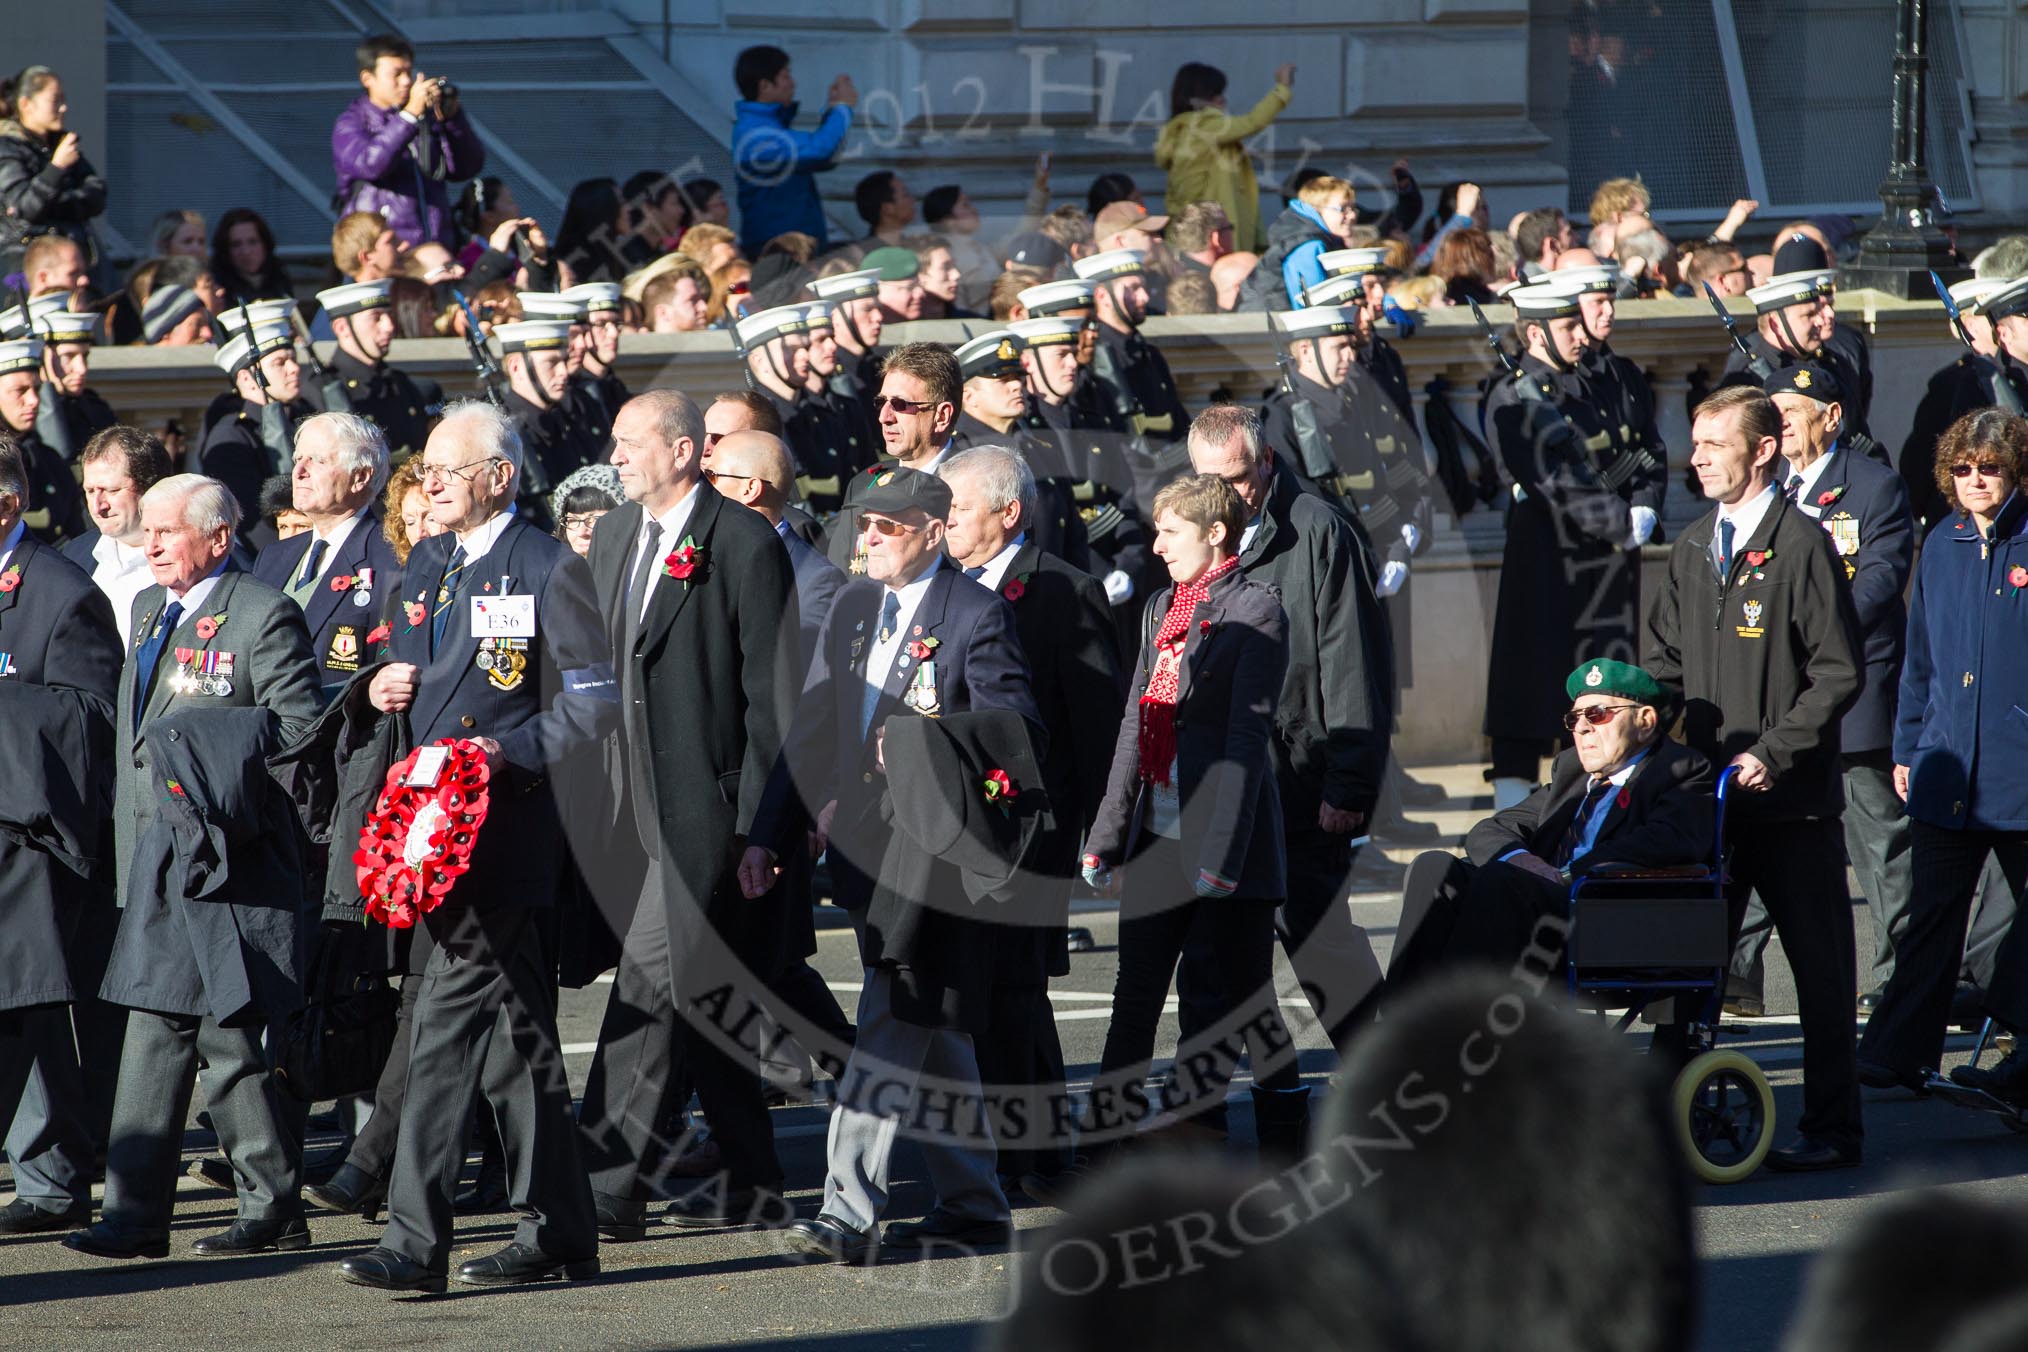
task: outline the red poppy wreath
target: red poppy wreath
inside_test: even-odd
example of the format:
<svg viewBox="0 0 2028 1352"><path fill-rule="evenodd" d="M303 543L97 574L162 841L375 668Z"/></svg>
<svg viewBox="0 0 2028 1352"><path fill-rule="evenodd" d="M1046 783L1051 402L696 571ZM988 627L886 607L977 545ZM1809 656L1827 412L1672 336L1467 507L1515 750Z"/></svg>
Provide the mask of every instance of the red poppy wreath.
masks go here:
<svg viewBox="0 0 2028 1352"><path fill-rule="evenodd" d="M436 744L450 751L433 787L411 786L408 781L421 747L390 768L382 793L364 822L353 859L368 917L394 928L412 928L422 916L441 905L457 879L469 869L471 851L487 813L489 769L485 752L469 739L442 739Z"/></svg>

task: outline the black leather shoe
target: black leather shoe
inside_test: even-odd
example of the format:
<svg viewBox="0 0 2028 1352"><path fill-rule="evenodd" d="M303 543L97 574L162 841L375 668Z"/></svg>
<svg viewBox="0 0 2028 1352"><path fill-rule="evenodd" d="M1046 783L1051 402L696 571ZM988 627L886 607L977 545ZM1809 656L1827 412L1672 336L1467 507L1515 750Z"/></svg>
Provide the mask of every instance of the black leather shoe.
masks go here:
<svg viewBox="0 0 2028 1352"><path fill-rule="evenodd" d="M304 1184L323 1184L333 1179L346 1164L352 1144L350 1140L313 1158L305 1158L301 1172L301 1179Z"/></svg>
<svg viewBox="0 0 2028 1352"><path fill-rule="evenodd" d="M493 1254L462 1264L456 1278L463 1284L487 1287L509 1286L555 1279L586 1280L600 1275L600 1263L596 1255L576 1260L563 1260L521 1243L511 1243Z"/></svg>
<svg viewBox="0 0 2028 1352"><path fill-rule="evenodd" d="M453 1211L458 1214L479 1214L497 1212L506 1209L509 1199L504 1167L488 1155L482 1158L481 1168L472 1186L457 1193L453 1202Z"/></svg>
<svg viewBox="0 0 2028 1352"><path fill-rule="evenodd" d="M2028 1055L2017 1049L1989 1067L1960 1066L1952 1071L1950 1077L1955 1083L1987 1092L2007 1102L2021 1106L2028 1106Z"/></svg>
<svg viewBox="0 0 2028 1352"><path fill-rule="evenodd" d="M1907 1072L1862 1058L1857 1061L1858 1079L1864 1087L1879 1089L1904 1088L1919 1096L1927 1096L1926 1077L1921 1071Z"/></svg>
<svg viewBox="0 0 2028 1352"><path fill-rule="evenodd" d="M753 1225L763 1229L778 1229L788 1225L793 1218L793 1210L779 1192L770 1188L726 1189L708 1184L671 1202L662 1217L668 1224L682 1228L718 1228Z"/></svg>
<svg viewBox="0 0 2028 1352"><path fill-rule="evenodd" d="M237 1180L230 1163L222 1156L205 1156L191 1162L186 1171L188 1176L210 1186L229 1193L237 1193Z"/></svg>
<svg viewBox="0 0 2028 1352"><path fill-rule="evenodd" d="M1765 1161L1767 1168L1780 1172L1809 1172L1860 1166L1862 1162L1861 1150L1858 1146L1838 1147L1818 1142L1806 1136L1799 1136L1787 1146L1770 1152Z"/></svg>
<svg viewBox="0 0 2028 1352"><path fill-rule="evenodd" d="M223 1232L198 1239L192 1247L197 1254L208 1256L235 1256L274 1251L300 1250L309 1247L311 1236L305 1221L299 1217L286 1219L238 1219Z"/></svg>
<svg viewBox="0 0 2028 1352"><path fill-rule="evenodd" d="M893 1248L916 1249L937 1246L976 1248L1004 1246L1011 1241L1012 1223L1006 1219L984 1220L957 1217L940 1211L933 1211L919 1221L894 1223L885 1228L884 1243Z"/></svg>
<svg viewBox="0 0 2028 1352"><path fill-rule="evenodd" d="M149 1258L153 1259L166 1258L169 1252L168 1236L146 1236L134 1234L118 1224L103 1220L96 1224L65 1236L63 1243L73 1250L99 1257L119 1259Z"/></svg>
<svg viewBox="0 0 2028 1352"><path fill-rule="evenodd" d="M339 1274L346 1282L396 1292L410 1291L442 1294L448 1288L445 1274L433 1272L406 1256L384 1247L377 1247L367 1252L344 1260L339 1265Z"/></svg>
<svg viewBox="0 0 2028 1352"><path fill-rule="evenodd" d="M343 1164L329 1181L308 1186L303 1191L305 1196L320 1207L333 1212L360 1215L370 1224L377 1218L385 1198L387 1189L386 1182L350 1164Z"/></svg>
<svg viewBox="0 0 2028 1352"><path fill-rule="evenodd" d="M865 1263L878 1252L878 1234L859 1231L828 1215L820 1215L815 1219L794 1221L784 1231L789 1248L800 1255L844 1265Z"/></svg>
<svg viewBox="0 0 2028 1352"><path fill-rule="evenodd" d="M89 1201L74 1203L63 1210L48 1210L18 1198L0 1209L0 1235L15 1235L74 1229L91 1224L92 1207Z"/></svg>
<svg viewBox="0 0 2028 1352"><path fill-rule="evenodd" d="M645 1240L648 1236L649 1223L644 1204L595 1194L596 1227L601 1239L607 1242L627 1243Z"/></svg>

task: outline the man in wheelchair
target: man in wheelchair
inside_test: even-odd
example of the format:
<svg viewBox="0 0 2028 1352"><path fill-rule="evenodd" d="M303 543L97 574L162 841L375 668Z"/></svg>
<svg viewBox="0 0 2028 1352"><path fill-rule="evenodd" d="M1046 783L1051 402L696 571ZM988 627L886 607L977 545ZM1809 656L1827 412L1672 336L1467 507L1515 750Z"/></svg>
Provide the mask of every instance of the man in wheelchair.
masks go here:
<svg viewBox="0 0 2028 1352"><path fill-rule="evenodd" d="M1401 936L1388 970L1388 987L1397 990L1445 963L1471 959L1511 966L1535 945L1553 949L1558 970L1563 965L1562 940L1573 878L1610 866L1665 869L1707 865L1714 849L1715 774L1709 760L1666 736L1663 717L1670 699L1649 671L1627 663L1601 659L1581 663L1565 682L1572 706L1563 718L1575 745L1554 758L1550 780L1520 803L1481 822L1466 836L1467 859L1433 851L1416 858L1405 878Z"/></svg>

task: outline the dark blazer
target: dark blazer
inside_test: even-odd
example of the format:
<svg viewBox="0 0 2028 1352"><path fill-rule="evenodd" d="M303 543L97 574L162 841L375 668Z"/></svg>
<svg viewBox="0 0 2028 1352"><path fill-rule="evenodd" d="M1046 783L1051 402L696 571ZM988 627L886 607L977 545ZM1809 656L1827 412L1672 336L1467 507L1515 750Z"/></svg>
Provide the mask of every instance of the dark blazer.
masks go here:
<svg viewBox="0 0 2028 1352"><path fill-rule="evenodd" d="M95 571L97 561L94 556L96 545L102 537L102 532L94 527L64 542L59 548L63 556L85 572L89 578Z"/></svg>
<svg viewBox="0 0 2028 1352"><path fill-rule="evenodd" d="M198 460L203 473L224 483L238 501L242 514L240 534L252 540L254 527L264 521L259 507L261 485L271 476L285 471L288 445L293 443L294 428L315 409L300 399L285 409L281 445L272 447L262 439L262 423L265 406L249 403L235 395L232 411L205 431ZM281 457L281 467L274 462Z"/></svg>
<svg viewBox="0 0 2028 1352"><path fill-rule="evenodd" d="M391 457L398 462L423 449L429 428L445 403L441 387L434 381L417 379L383 361L371 365L361 362L340 348L333 352L331 364L352 411L373 421L385 434Z"/></svg>
<svg viewBox="0 0 2028 1352"><path fill-rule="evenodd" d="M1295 832L1315 831L1320 801L1370 815L1379 794L1389 752L1393 715L1392 640L1356 529L1315 494L1299 492L1294 476L1278 466L1253 537L1240 554L1240 572L1278 594L1286 619L1289 663L1275 711L1276 769L1285 823ZM1158 622L1163 612L1150 607Z"/></svg>
<svg viewBox="0 0 2028 1352"><path fill-rule="evenodd" d="M1774 783L1766 793L1741 793L1731 801L1734 816L1763 822L1839 816L1844 808L1838 723L1857 698L1862 677L1858 629L1849 586L1828 535L1778 494L1749 539L1735 542L1731 567L1721 586L1711 552L1717 514L1715 509L1688 527L1671 550L1667 573L1647 615L1647 669L1684 703L1682 740L1721 767L1744 751L1766 764Z"/></svg>
<svg viewBox="0 0 2028 1352"><path fill-rule="evenodd" d="M1578 875L1610 863L1662 868L1707 862L1713 859L1716 775L1709 759L1664 736L1651 747L1609 806L1591 850L1575 861L1571 871ZM1554 757L1549 781L1520 803L1478 823L1466 837L1466 854L1481 868L1517 848L1552 862L1588 789L1590 778L1571 747Z"/></svg>
<svg viewBox="0 0 2028 1352"><path fill-rule="evenodd" d="M839 591L848 579L817 547L791 529L788 533L776 532L786 547L794 576L800 637L799 652L801 664L797 679L798 687L814 654L823 623Z"/></svg>
<svg viewBox="0 0 2028 1352"><path fill-rule="evenodd" d="M8 565L17 582L0 596L0 763L9 767L0 776L0 1010L74 999L67 953L78 938L103 948L111 918L112 839L106 820L112 804L113 708L122 652L109 603L86 576L52 549L25 536Z"/></svg>
<svg viewBox="0 0 2028 1352"><path fill-rule="evenodd" d="M402 567L382 532L380 519L370 511L355 524L332 558L327 558L324 573L303 608L327 694L333 694L369 659L367 637L381 622L387 598L402 594ZM308 531L264 548L254 562L253 576L284 592L301 565L313 538ZM371 569L371 587L362 587L355 581ZM340 579L348 580L343 591L333 587Z"/></svg>
<svg viewBox="0 0 2028 1352"><path fill-rule="evenodd" d="M1895 700L1899 684L1907 619L1904 597L1914 562L1914 524L1902 479L1895 471L1865 455L1843 448L1833 455L1812 488L1801 515L1816 511L1818 523L1829 534L1851 590L1863 654L1864 678L1859 697L1841 721L1840 743L1843 753L1880 751L1892 744Z"/></svg>
<svg viewBox="0 0 2028 1352"><path fill-rule="evenodd" d="M1181 811L1182 896L1191 895L1201 869L1237 881L1236 897L1277 901L1286 894L1283 820L1273 763L1273 721L1289 660L1288 622L1274 592L1236 570L1212 584L1186 632L1175 717ZM1084 849L1111 864L1123 864L1148 844L1141 829L1148 796L1140 776L1139 707L1153 668L1152 643L1145 637L1116 737L1106 793ZM1150 637L1170 607L1173 585L1151 599L1144 628Z"/></svg>
<svg viewBox="0 0 2028 1352"><path fill-rule="evenodd" d="M1914 587L1894 744L1894 762L1910 767L1907 813L1912 818L1941 828L2028 832L2028 696L2023 696L2021 672L2028 669L2028 499L2017 489L1984 542L1970 517L1953 512L1931 531L1922 553Z"/></svg>
<svg viewBox="0 0 2028 1352"><path fill-rule="evenodd" d="M552 765L609 734L617 723L618 706L605 627L587 567L569 548L517 515L482 558L470 560L440 648L432 655L430 610L457 538L450 532L418 542L404 571L403 598L425 608L420 623L394 619L387 657L419 667L418 692L407 717L413 745L428 745L445 738L491 737L502 747L492 767L489 812L473 848L470 870L458 880L449 900L466 905L550 905L559 888L563 855L556 804L548 782ZM470 627L470 601L477 596L533 594L537 629L525 653L525 666L504 673L476 665L482 650Z"/></svg>
<svg viewBox="0 0 2028 1352"><path fill-rule="evenodd" d="M829 836L834 902L845 909L864 909L892 833L881 812L873 731L890 717L920 716L901 702L918 666L904 642L883 678L866 739L859 738L866 663L875 638L884 585L856 577L837 593L819 640L780 759L770 775L748 839L781 857L802 846L803 834L827 803L838 801ZM908 638L938 639L933 660L942 713L999 708L1021 713L1036 729L1038 751L1046 739L1008 603L942 561L915 613Z"/></svg>
<svg viewBox="0 0 2028 1352"><path fill-rule="evenodd" d="M784 929L794 922L778 889L755 904L743 900L734 880L741 849L780 747L803 668L795 642L794 584L787 552L767 519L727 500L707 483L700 483L684 533L703 554L702 568L687 580L659 577L632 647L627 647L627 589L645 512L632 501L607 514L595 531L590 559L595 585L603 598L610 658L621 679L624 786L642 845L662 863L675 952L689 948L679 936L700 910L763 980L783 963ZM803 906L799 923L809 926L809 907Z"/></svg>

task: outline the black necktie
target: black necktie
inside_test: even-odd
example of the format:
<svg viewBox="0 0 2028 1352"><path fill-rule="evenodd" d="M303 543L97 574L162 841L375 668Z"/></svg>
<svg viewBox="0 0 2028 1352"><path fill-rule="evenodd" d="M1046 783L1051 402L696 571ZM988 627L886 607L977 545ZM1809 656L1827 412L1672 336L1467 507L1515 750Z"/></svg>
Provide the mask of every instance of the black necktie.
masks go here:
<svg viewBox="0 0 2028 1352"><path fill-rule="evenodd" d="M457 598L466 561L465 552L461 544L455 547L441 580L432 621L432 654L441 645L451 612Z"/></svg>
<svg viewBox="0 0 2028 1352"><path fill-rule="evenodd" d="M171 635L177 627L183 614L183 605L177 601L170 601L138 651L136 657L136 675L134 695L134 718L137 729L150 692L159 660Z"/></svg>
<svg viewBox="0 0 2028 1352"><path fill-rule="evenodd" d="M1784 488L1784 497L1792 503L1797 501L1802 484L1802 478L1801 474L1794 474Z"/></svg>
<svg viewBox="0 0 2028 1352"><path fill-rule="evenodd" d="M1597 805L1615 787L1610 779L1597 781L1588 789L1562 839L1554 863L1560 868L1568 866L1583 840L1587 825Z"/></svg>
<svg viewBox="0 0 2028 1352"><path fill-rule="evenodd" d="M898 593L890 589L885 593L877 637L880 643L887 643L894 635L900 605Z"/></svg>
<svg viewBox="0 0 2028 1352"><path fill-rule="evenodd" d="M301 605L305 604L309 593L321 572L324 558L328 549L328 542L322 538L314 538L306 555L303 567L287 591Z"/></svg>
<svg viewBox="0 0 2028 1352"><path fill-rule="evenodd" d="M630 578L627 596L626 634L631 638L637 631L642 617L643 603L651 580L660 532L660 526L650 518L645 524L638 552L639 556Z"/></svg>

